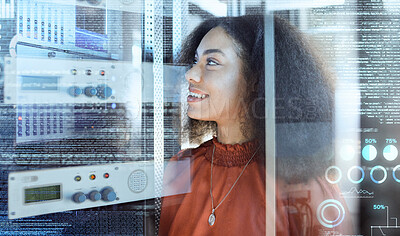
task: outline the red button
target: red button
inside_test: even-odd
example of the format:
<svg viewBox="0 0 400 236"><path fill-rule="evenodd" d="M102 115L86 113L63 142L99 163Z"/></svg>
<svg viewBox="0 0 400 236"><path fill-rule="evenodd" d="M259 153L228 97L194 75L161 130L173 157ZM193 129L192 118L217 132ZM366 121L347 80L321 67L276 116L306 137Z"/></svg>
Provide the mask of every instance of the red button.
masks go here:
<svg viewBox="0 0 400 236"><path fill-rule="evenodd" d="M97 177L93 174L91 176L90 174L90 179L93 180Z"/></svg>
<svg viewBox="0 0 400 236"><path fill-rule="evenodd" d="M105 173L104 176L104 178L109 178L109 174L107 173Z"/></svg>

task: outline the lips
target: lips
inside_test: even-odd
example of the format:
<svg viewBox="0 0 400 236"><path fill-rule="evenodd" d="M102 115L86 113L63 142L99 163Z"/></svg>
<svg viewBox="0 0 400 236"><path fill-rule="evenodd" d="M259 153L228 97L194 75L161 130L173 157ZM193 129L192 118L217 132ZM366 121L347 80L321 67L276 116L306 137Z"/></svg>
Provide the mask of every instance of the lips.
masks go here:
<svg viewBox="0 0 400 236"><path fill-rule="evenodd" d="M189 94L187 98L187 102L199 102L203 100L208 98L209 96L209 95L205 93L200 90L193 88L189 87Z"/></svg>

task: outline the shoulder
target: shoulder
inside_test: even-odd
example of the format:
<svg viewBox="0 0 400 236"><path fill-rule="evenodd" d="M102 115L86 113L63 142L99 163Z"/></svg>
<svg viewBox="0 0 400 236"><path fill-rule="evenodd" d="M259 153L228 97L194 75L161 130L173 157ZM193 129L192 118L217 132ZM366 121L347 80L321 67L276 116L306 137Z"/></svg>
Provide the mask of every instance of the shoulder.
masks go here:
<svg viewBox="0 0 400 236"><path fill-rule="evenodd" d="M192 181L195 176L195 172L200 169L201 161L205 154L207 150L207 141L196 148L186 149L180 151L167 162L164 172L163 181L163 196L170 196L180 194L189 193L192 187Z"/></svg>
<svg viewBox="0 0 400 236"><path fill-rule="evenodd" d="M183 160L187 158L195 158L200 156L204 156L207 151L207 149L211 147L212 145L212 140L209 140L203 143L199 146L195 148L192 148L184 149L180 151L175 155L171 158L171 161L176 160Z"/></svg>

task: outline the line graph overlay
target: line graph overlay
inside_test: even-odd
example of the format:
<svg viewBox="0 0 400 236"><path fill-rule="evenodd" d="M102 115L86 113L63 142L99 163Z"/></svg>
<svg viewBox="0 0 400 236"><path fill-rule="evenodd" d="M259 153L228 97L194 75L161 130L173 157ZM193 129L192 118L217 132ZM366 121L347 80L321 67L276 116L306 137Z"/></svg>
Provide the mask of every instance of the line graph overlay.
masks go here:
<svg viewBox="0 0 400 236"><path fill-rule="evenodd" d="M341 195L344 198L374 198L374 192L369 192L368 190L362 189L357 189L356 187L352 187L349 191L345 192L342 192Z"/></svg>
<svg viewBox="0 0 400 236"><path fill-rule="evenodd" d="M386 212L386 225L375 225L371 226L371 236L386 235L400 235L400 226L398 225L398 221L397 217L390 217L389 219L389 207L387 206L385 206Z"/></svg>

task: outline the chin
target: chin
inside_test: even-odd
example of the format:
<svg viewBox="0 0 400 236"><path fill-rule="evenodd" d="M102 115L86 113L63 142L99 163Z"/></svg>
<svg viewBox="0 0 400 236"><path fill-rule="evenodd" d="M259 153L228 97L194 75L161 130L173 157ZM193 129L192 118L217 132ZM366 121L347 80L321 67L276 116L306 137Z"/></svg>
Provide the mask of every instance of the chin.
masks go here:
<svg viewBox="0 0 400 236"><path fill-rule="evenodd" d="M189 105L187 111L187 116L192 119L197 119L201 118L198 116L200 115L195 113L199 113L195 111L197 110L195 109Z"/></svg>
<svg viewBox="0 0 400 236"><path fill-rule="evenodd" d="M187 114L188 117L195 120L208 121L210 120L205 117L202 117L202 116L193 112L188 111Z"/></svg>
<svg viewBox="0 0 400 236"><path fill-rule="evenodd" d="M192 113L194 112L189 112L188 110L187 116L192 119L198 120L202 120L201 117L197 116L194 114Z"/></svg>
<svg viewBox="0 0 400 236"><path fill-rule="evenodd" d="M187 111L187 116L192 119L204 121L213 121L210 116L210 115L208 111L206 111L192 107L189 104Z"/></svg>

